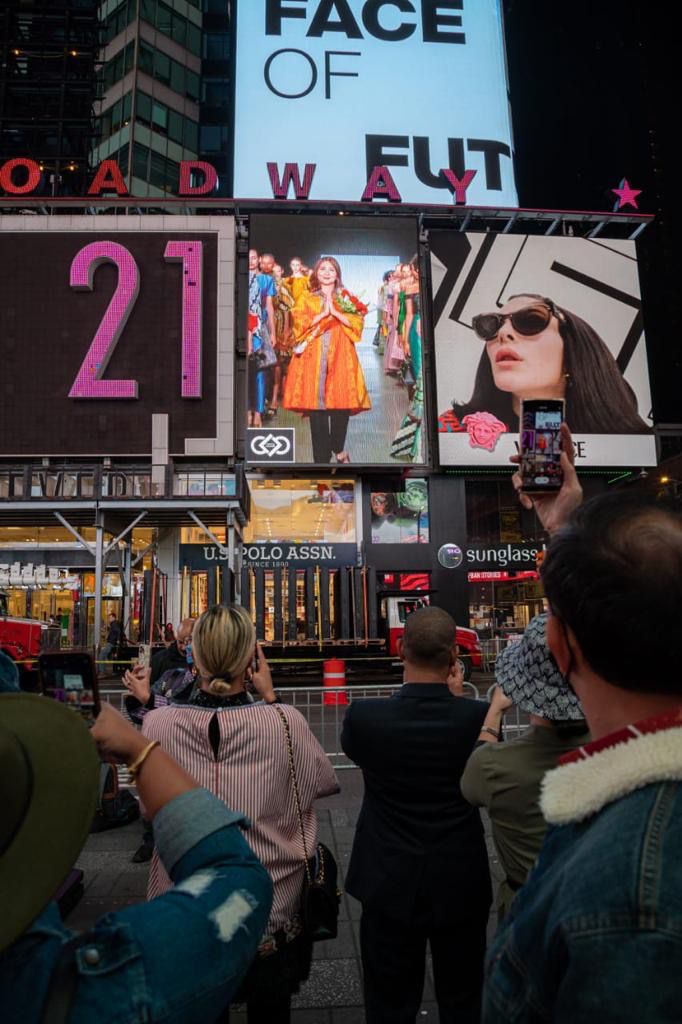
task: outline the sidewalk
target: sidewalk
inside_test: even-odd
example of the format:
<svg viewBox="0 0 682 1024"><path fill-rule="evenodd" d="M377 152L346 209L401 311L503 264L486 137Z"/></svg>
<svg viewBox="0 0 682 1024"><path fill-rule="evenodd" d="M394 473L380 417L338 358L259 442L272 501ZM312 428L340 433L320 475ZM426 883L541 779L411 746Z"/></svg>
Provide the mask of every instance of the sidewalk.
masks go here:
<svg viewBox="0 0 682 1024"><path fill-rule="evenodd" d="M338 938L332 942L316 944L310 978L293 1002L292 1024L364 1024L359 941L360 904L344 892L341 903ZM136 824L90 836L77 864L85 873L85 895L67 919L68 926L81 930L90 927L99 916L144 900L149 864L132 864L130 858L141 841L141 824ZM348 865L355 827L363 792L362 775L357 769L338 771L341 793L317 803L320 839L332 849L343 877ZM436 1024L438 1016L429 964L419 1020ZM231 1016L231 1024L246 1024L246 1012L235 1011ZM500 876L499 864L491 857L491 870L494 880ZM493 917L489 928L494 929Z"/></svg>

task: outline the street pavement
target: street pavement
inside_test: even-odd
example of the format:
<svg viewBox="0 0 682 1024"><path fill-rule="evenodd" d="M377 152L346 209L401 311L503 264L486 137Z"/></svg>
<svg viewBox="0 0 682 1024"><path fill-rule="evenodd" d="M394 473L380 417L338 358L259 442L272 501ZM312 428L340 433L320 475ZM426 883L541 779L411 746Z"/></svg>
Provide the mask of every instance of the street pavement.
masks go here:
<svg viewBox="0 0 682 1024"><path fill-rule="evenodd" d="M292 1024L364 1024L359 937L360 904L344 892L341 903L337 940L316 944L311 976L293 1001ZM76 865L84 871L85 894L66 920L68 925L77 930L86 930L102 915L144 900L149 864L132 864L131 857L141 841L142 827L140 821L128 826L90 836ZM340 794L317 802L320 839L334 852L342 878L347 868L363 791L362 774L355 768L339 770ZM436 1024L438 1016L430 967L428 962L419 1021ZM495 884L501 877L501 872L488 835L491 870ZM231 1024L246 1024L246 1012L237 1006L231 1015ZM491 914L489 936L494 932L495 920Z"/></svg>

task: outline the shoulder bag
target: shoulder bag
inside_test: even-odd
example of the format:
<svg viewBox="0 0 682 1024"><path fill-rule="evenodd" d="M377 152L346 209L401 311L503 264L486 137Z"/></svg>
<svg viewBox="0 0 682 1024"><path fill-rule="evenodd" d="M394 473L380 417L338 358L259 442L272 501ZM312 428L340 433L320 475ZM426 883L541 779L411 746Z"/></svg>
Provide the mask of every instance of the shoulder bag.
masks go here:
<svg viewBox="0 0 682 1024"><path fill-rule="evenodd" d="M338 868L331 851L322 843L318 842L314 855L309 860L306 844L302 811L296 772L291 734L289 723L282 709L275 704L272 705L282 721L287 746L289 770L293 788L304 853L305 874L301 902L301 917L305 934L313 941L321 941L336 938L338 930L338 918L341 893L337 887Z"/></svg>

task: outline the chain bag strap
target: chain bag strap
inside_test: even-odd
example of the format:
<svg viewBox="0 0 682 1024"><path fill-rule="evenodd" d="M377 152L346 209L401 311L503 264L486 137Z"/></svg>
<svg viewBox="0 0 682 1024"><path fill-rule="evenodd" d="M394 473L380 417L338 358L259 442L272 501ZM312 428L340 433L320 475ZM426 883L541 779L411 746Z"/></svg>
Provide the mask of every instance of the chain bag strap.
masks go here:
<svg viewBox="0 0 682 1024"><path fill-rule="evenodd" d="M336 937L338 929L338 914L341 893L337 889L337 866L331 851L323 844L318 842L313 860L313 867L309 857L306 843L302 808L296 771L291 732L288 720L280 706L272 704L283 724L287 749L289 770L292 783L304 854L305 876L301 905L301 914L305 931L313 941L325 940Z"/></svg>

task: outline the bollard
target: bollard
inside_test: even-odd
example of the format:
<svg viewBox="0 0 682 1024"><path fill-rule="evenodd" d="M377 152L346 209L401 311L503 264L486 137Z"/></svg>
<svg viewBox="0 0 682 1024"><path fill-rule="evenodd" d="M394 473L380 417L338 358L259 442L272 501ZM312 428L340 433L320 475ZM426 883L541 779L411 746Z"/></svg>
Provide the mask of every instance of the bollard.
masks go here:
<svg viewBox="0 0 682 1024"><path fill-rule="evenodd" d="M345 687L346 683L345 662L338 659L332 659L323 662L323 686L334 689L341 687ZM323 702L325 706L332 705L348 705L348 698L345 692L335 693L331 692L325 692Z"/></svg>

